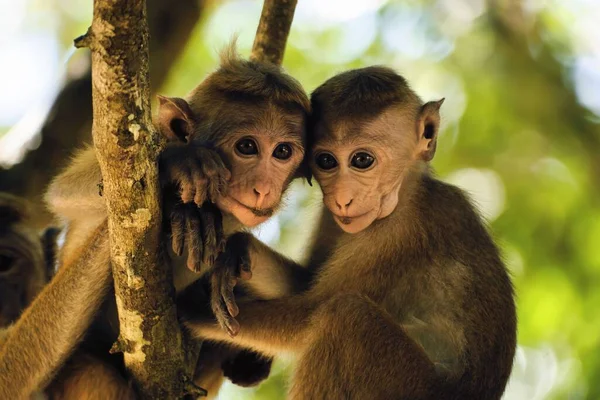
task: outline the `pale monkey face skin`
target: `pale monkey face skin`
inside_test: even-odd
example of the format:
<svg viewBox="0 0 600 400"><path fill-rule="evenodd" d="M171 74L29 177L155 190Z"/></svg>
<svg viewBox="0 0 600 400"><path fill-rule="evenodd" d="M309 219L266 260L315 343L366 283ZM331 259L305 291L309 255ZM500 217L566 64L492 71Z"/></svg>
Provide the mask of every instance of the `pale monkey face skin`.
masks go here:
<svg viewBox="0 0 600 400"><path fill-rule="evenodd" d="M389 216L398 205L398 193L408 170L415 165L417 160L430 160L435 150L435 136L424 135L425 127L433 124L436 131L439 118L438 112L441 102L432 102L423 106L421 113L411 112L400 106L388 108L366 123L355 123L346 121L330 124L322 121L316 125L316 139L311 151L311 169L322 190L324 203L341 229L348 233L357 233L367 228L375 221Z"/></svg>
<svg viewBox="0 0 600 400"><path fill-rule="evenodd" d="M248 227L253 227L265 221L272 216L280 204L284 192L293 178L304 156L304 150L302 141L303 121L302 116L285 114L275 109L271 109L263 114L257 122L232 132L217 145L231 171L231 177L226 194L218 197L216 204L221 210L232 214L239 222Z"/></svg>

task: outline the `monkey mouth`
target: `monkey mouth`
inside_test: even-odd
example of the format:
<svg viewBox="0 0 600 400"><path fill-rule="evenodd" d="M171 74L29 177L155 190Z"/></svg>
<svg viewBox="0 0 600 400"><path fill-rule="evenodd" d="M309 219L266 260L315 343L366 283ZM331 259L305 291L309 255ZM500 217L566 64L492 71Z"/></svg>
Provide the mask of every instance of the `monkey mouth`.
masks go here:
<svg viewBox="0 0 600 400"><path fill-rule="evenodd" d="M370 213L368 212L362 214L350 217L351 216L342 216L335 214L334 215L337 220L342 224L344 225L348 225L352 223L354 221Z"/></svg>
<svg viewBox="0 0 600 400"><path fill-rule="evenodd" d="M268 209L260 209L248 207L246 206L255 216L260 217L270 217L272 216L274 211L272 208Z"/></svg>
<svg viewBox="0 0 600 400"><path fill-rule="evenodd" d="M248 206L236 199L232 197L231 198L232 200L239 205L245 208L251 212L257 217L270 217L272 216L274 212L274 208L269 208L261 209L253 207Z"/></svg>
<svg viewBox="0 0 600 400"><path fill-rule="evenodd" d="M352 221L352 218L350 217L338 217L339 221L343 224L345 225L349 225Z"/></svg>

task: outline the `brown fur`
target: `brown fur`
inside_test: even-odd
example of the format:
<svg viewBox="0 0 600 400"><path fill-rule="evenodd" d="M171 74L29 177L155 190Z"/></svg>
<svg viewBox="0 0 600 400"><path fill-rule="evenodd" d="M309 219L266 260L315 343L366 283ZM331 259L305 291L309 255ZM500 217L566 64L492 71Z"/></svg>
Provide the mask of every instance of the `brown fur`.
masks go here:
<svg viewBox="0 0 600 400"><path fill-rule="evenodd" d="M298 83L276 67L239 60L234 54L223 58L221 68L207 78L186 100L163 98L156 123L162 134L173 140L167 145L171 159L163 157L161 163L165 197L177 198L186 191L185 202L215 201L224 212L223 227L225 236L240 230L243 224L251 225L265 220L278 206L282 196L303 158L305 135L304 123L309 104L308 98ZM0 354L0 398L19 398L40 388L54 376L89 328L110 285L109 248L105 231L106 207L101 194L101 174L93 149L86 149L77 155L66 170L55 179L48 191L47 200L51 209L69 225L66 241L61 253L60 268L56 277L16 324ZM186 219L189 215L176 212L177 208L166 208L165 216L178 215L170 221L174 232L185 232L174 245L175 253L184 252L182 239L190 256L187 261L172 252L165 254L165 260L173 265L176 289L180 290L202 276L186 270L186 264L194 271L208 271L200 265L211 261L206 252L218 250L218 228L198 225L207 219L195 205L196 219ZM117 379L96 359L86 367L86 356L78 364L84 366L82 370L64 369L59 377L61 397L65 398L97 389L107 393L129 393L125 380ZM259 157L239 158L234 151L235 140L241 136L254 138L262 150ZM270 157L272 150L280 142L290 143L294 150L292 157L284 163ZM221 185L229 173L224 167L232 170L227 190ZM217 157L196 152L201 145L205 151L217 152ZM197 188L212 188L201 195L197 195ZM164 236L165 243L170 240L170 231L167 227ZM92 334L91 342L111 342L105 338L94 339ZM246 205L242 207L232 201L232 196ZM230 353L225 351L222 362L230 358ZM173 207L173 202L165 201L166 207ZM265 378L262 368L259 379Z"/></svg>
<svg viewBox="0 0 600 400"><path fill-rule="evenodd" d="M28 225L29 212L28 205L25 200L6 193L0 193L0 328L5 327L15 321L22 311L33 299L48 280L53 263L52 257L53 249L51 245L46 249L44 238ZM50 260L46 260L46 253L49 253Z"/></svg>
<svg viewBox="0 0 600 400"><path fill-rule="evenodd" d="M53 377L57 368L63 363L79 341L87 328L80 321L90 321L97 311L110 281L110 265L106 263L108 252L106 224L103 224L77 255L62 260L63 266L52 280L39 294L18 320L10 329L0 350L0 398L22 398L43 387Z"/></svg>
<svg viewBox="0 0 600 400"><path fill-rule="evenodd" d="M92 356L83 352L79 352L70 358L57 377L46 390L50 400L102 400L106 399L115 400L130 400L136 398L133 388L110 364L107 364Z"/></svg>
<svg viewBox="0 0 600 400"><path fill-rule="evenodd" d="M239 345L271 355L290 350L300 357L288 397L294 399L501 399L511 370L516 344L516 317L512 285L497 248L476 211L462 190L433 178L426 165L435 151L440 102L414 103L405 106L419 110L412 118L395 104L381 110L356 131L334 119L314 121L322 135L313 142L313 156L324 150L338 156L339 167L330 171L320 170L313 161L313 171L322 188L327 206L335 214L347 212L348 220L323 216L318 232L311 270L318 271L308 292L267 301L239 301L239 334L233 339L219 329L208 314L184 308L189 327L198 337ZM383 89L397 90L390 82L404 82L390 70L362 69L334 78L315 91L325 99L336 99L331 92L352 94L355 87L349 85L357 79L362 83L355 90L368 92L376 98ZM377 161L372 168L360 171L350 167L346 155L365 150L374 154ZM340 211L334 203L342 193L356 207ZM326 256L318 249L321 242L332 243ZM374 216L365 222L362 211L376 209ZM351 109L359 107L365 97L357 94ZM335 110L338 104L333 102L318 106ZM402 176L384 174L394 166ZM270 257L274 264L268 268L277 269L277 257ZM386 191L397 190L397 200ZM389 124L393 115L397 120L397 125ZM374 177L362 183L364 175ZM344 187L337 184L342 179L347 183ZM405 85L400 86L404 92L411 90ZM381 212L387 206L392 212Z"/></svg>

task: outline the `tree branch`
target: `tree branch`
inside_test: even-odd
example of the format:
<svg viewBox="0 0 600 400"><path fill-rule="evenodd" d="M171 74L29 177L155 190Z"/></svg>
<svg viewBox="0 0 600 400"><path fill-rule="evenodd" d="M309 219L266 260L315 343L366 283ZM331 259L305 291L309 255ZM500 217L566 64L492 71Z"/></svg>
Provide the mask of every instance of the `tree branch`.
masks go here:
<svg viewBox="0 0 600 400"><path fill-rule="evenodd" d="M151 123L150 102L148 35L145 0L95 0L93 23L87 34L77 41L81 44L89 44L92 54L93 138L103 178L103 192L107 203L112 265L120 327L120 335L115 349L123 350L126 368L133 379L142 398L180 398L186 389L183 341L173 301L172 273L167 263L160 261L158 252L160 236L161 211L156 158L159 151L159 139Z"/></svg>
<svg viewBox="0 0 600 400"><path fill-rule="evenodd" d="M284 55L287 40L292 23L297 0L264 0L260 21L257 30L250 58L254 60L265 62L269 62L276 65L281 65Z"/></svg>

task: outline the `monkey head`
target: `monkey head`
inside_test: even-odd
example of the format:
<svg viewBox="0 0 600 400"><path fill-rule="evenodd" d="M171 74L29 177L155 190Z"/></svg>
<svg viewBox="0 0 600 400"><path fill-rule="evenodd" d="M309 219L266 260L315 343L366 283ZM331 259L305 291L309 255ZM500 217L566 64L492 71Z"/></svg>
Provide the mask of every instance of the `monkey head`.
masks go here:
<svg viewBox="0 0 600 400"><path fill-rule="evenodd" d="M299 169L304 158L306 118L310 110L309 99L299 83L276 66L238 59L231 48L222 55L220 68L205 79L186 99L161 97L158 121L159 130L167 137L183 146L204 146L216 150L230 173L226 190L220 191L216 199L211 199L223 212L231 214L245 226L252 227L267 220L279 206L283 195L292 179L303 174ZM208 167L207 175L213 174Z"/></svg>
<svg viewBox="0 0 600 400"><path fill-rule="evenodd" d="M375 221L389 216L398 205L400 188L410 172L423 167L435 154L438 127L440 119L439 110L443 100L423 104L401 76L390 69L382 67L370 67L346 72L330 79L316 89L312 96L313 115L311 119L310 138L310 163L312 171L321 187L326 207L331 211L337 224L347 233L357 233L368 227Z"/></svg>
<svg viewBox="0 0 600 400"><path fill-rule="evenodd" d="M47 273L44 246L37 232L26 224L27 210L23 199L4 193L0 193L0 327L4 327L16 320L23 310L33 299L47 280Z"/></svg>

